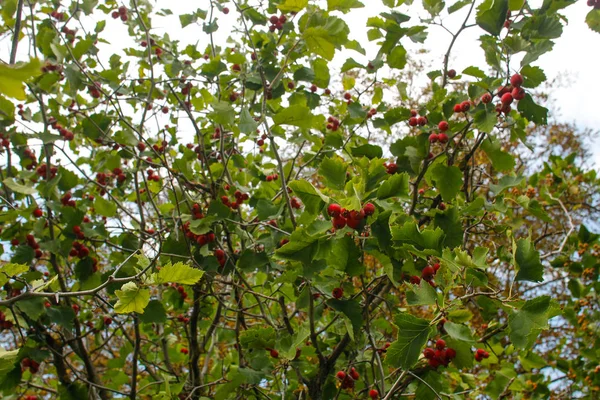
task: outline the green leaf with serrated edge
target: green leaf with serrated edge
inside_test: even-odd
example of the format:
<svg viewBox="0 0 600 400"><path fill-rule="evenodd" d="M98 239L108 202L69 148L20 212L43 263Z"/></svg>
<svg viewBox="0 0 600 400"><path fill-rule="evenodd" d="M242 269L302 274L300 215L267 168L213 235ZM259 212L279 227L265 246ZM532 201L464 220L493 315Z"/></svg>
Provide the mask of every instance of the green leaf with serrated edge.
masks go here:
<svg viewBox="0 0 600 400"><path fill-rule="evenodd" d="M444 325L444 330L448 333L450 337L454 338L454 339L466 342L474 343L475 341L470 330L467 326L447 321Z"/></svg>
<svg viewBox="0 0 600 400"><path fill-rule="evenodd" d="M548 109L535 103L530 94L526 94L525 98L519 101L517 108L520 113L526 118L530 121L540 125L546 125L547 123Z"/></svg>
<svg viewBox="0 0 600 400"><path fill-rule="evenodd" d="M308 0L285 0L282 4L278 5L278 9L282 11L283 12L292 12L296 13L299 12L305 8L308 4Z"/></svg>
<svg viewBox="0 0 600 400"><path fill-rule="evenodd" d="M258 252L254 250L250 249L246 249L241 255L237 262L237 266L244 271L252 272L258 269L263 271L265 270L265 266L270 264L269 258L265 252Z"/></svg>
<svg viewBox="0 0 600 400"><path fill-rule="evenodd" d="M301 199L307 211L313 214L318 214L321 210L324 205L329 202L329 198L323 194L318 190L309 182L305 180L299 180L290 182L288 186L292 189L297 196Z"/></svg>
<svg viewBox="0 0 600 400"><path fill-rule="evenodd" d="M381 200L390 198L391 197L399 197L405 199L409 198L409 175L406 173L402 173L400 174L395 174L383 182L377 191L377 198Z"/></svg>
<svg viewBox="0 0 600 400"><path fill-rule="evenodd" d="M402 45L398 45L392 49L387 59L389 67L397 69L402 69L406 66L407 60L407 56L406 58L407 53L406 49Z"/></svg>
<svg viewBox="0 0 600 400"><path fill-rule="evenodd" d="M356 8L364 8L364 4L357 0L327 0L327 5L328 11L340 11L345 14Z"/></svg>
<svg viewBox="0 0 600 400"><path fill-rule="evenodd" d="M8 263L0 266L0 287L9 281L12 277L16 277L23 273L28 271L29 267L26 264Z"/></svg>
<svg viewBox="0 0 600 400"><path fill-rule="evenodd" d="M532 66L526 65L521 69L520 73L523 78L523 82L522 86L526 88L534 88L538 86L543 82L546 81L546 76L543 70L536 66Z"/></svg>
<svg viewBox="0 0 600 400"><path fill-rule="evenodd" d="M167 316L166 311L163 305L160 301L156 300L151 300L145 308L144 313L139 316L140 321L144 323L163 323L167 322Z"/></svg>
<svg viewBox="0 0 600 400"><path fill-rule="evenodd" d="M510 338L513 344L518 348L524 349L532 346L541 331L548 328L548 320L550 316L551 300L550 296L541 296L526 302L520 310L513 313L509 318Z"/></svg>
<svg viewBox="0 0 600 400"><path fill-rule="evenodd" d="M121 290L116 290L115 295L117 296L118 300L114 307L116 313L120 314L134 312L141 314L144 310L150 300L150 293L148 289L139 288L134 282L128 282L121 287Z"/></svg>
<svg viewBox="0 0 600 400"><path fill-rule="evenodd" d="M422 279L419 285L410 285L411 290L406 292L406 296L407 304L411 306L424 305L435 305L437 301L437 294L435 290L429 283Z"/></svg>
<svg viewBox="0 0 600 400"><path fill-rule="evenodd" d="M456 1L455 3L448 7L448 13L451 14L455 12L472 3L472 0L458 0L460 1Z"/></svg>
<svg viewBox="0 0 600 400"><path fill-rule="evenodd" d="M328 157L324 158L320 165L318 173L326 179L327 186L333 189L342 190L344 189L346 181L346 177L347 165L341 158L337 157Z"/></svg>
<svg viewBox="0 0 600 400"><path fill-rule="evenodd" d="M259 125L250 114L247 108L244 106L240 115L240 122L239 126L240 132L248 134L249 133L254 133Z"/></svg>
<svg viewBox="0 0 600 400"><path fill-rule="evenodd" d="M483 79L484 77L485 79L486 75L480 68L474 66L470 66L463 70L462 74L471 76Z"/></svg>
<svg viewBox="0 0 600 400"><path fill-rule="evenodd" d="M19 183L13 178L6 178L3 180L3 184L7 186L8 188L14 192L27 195L32 195L36 193L37 192L35 188L24 185Z"/></svg>
<svg viewBox="0 0 600 400"><path fill-rule="evenodd" d="M445 6L445 2L441 0L422 0L424 9L430 13L431 17L433 17L437 16L443 10Z"/></svg>
<svg viewBox="0 0 600 400"><path fill-rule="evenodd" d="M486 0L477 7L476 23L483 29L494 36L499 35L503 27L506 17L508 9L508 0Z"/></svg>
<svg viewBox="0 0 600 400"><path fill-rule="evenodd" d="M274 124L281 125L289 125L296 126L303 129L310 129L313 124L313 115L308 107L301 105L283 109L273 116Z"/></svg>
<svg viewBox="0 0 600 400"><path fill-rule="evenodd" d="M398 339L387 349L386 356L386 363L396 368L410 369L417 361L426 342L432 330L428 321L411 315L406 313L397 313L394 318L394 323L398 328Z"/></svg>
<svg viewBox="0 0 600 400"><path fill-rule="evenodd" d="M26 96L24 88L24 83L34 77L41 75L41 65L39 59L31 59L31 61L27 63L19 63L15 65L11 65L0 63L0 75L3 79L0 79L0 93L18 100L25 100Z"/></svg>
<svg viewBox="0 0 600 400"><path fill-rule="evenodd" d="M519 185L526 179L522 176L514 176L504 175L500 180L497 185L490 185L490 189L497 195L501 194L505 190L509 188L515 187Z"/></svg>
<svg viewBox="0 0 600 400"><path fill-rule="evenodd" d="M113 202L104 199L103 197L97 196L94 201L94 208L97 213L102 216L109 217L114 217L117 213L117 205Z"/></svg>
<svg viewBox="0 0 600 400"><path fill-rule="evenodd" d="M442 375L435 371L431 370L425 373L418 382L417 388L415 392L415 399L424 400L439 400L439 393L443 391Z"/></svg>
<svg viewBox="0 0 600 400"><path fill-rule="evenodd" d="M586 20L585 20L590 29L596 32L600 33L600 9L594 9L590 11L589 11L587 15L586 16Z"/></svg>
<svg viewBox="0 0 600 400"><path fill-rule="evenodd" d="M240 342L242 346L247 349L256 349L263 350L266 348L274 346L277 335L275 331L272 327L257 327L255 326L240 333Z"/></svg>
<svg viewBox="0 0 600 400"><path fill-rule="evenodd" d="M175 283L183 285L192 285L198 282L204 274L204 271L192 267L181 262L173 264L170 263L161 267L161 268L155 275L155 284L170 283Z"/></svg>
<svg viewBox="0 0 600 400"><path fill-rule="evenodd" d="M420 231L415 222L408 221L401 226L394 226L392 229L392 237L394 241L400 244L406 244L414 246L419 250L426 249L431 249L441 251L441 247L444 237L444 232L439 228L434 229L436 230L427 229Z"/></svg>
<svg viewBox="0 0 600 400"><path fill-rule="evenodd" d="M489 137L482 142L481 147L490 159L494 168L499 171L510 171L514 169L515 165L515 161L514 157L510 154L501 150L501 144L496 140Z"/></svg>
<svg viewBox="0 0 600 400"><path fill-rule="evenodd" d="M363 323L362 309L359 302L355 300L345 300L331 299L327 301L327 305L333 309L341 312L350 320L354 333L358 333L362 327Z"/></svg>
<svg viewBox="0 0 600 400"><path fill-rule="evenodd" d="M543 276L544 268L540 260L540 256L533 243L528 239L519 239L515 244L513 241L513 246L516 246L514 258L514 262L518 272L516 276L516 281L528 281L539 282L543 281Z"/></svg>
<svg viewBox="0 0 600 400"><path fill-rule="evenodd" d="M462 173L458 167L454 166L448 166L444 164L437 164L431 171L431 176L436 188L438 189L444 201L452 201L460 191L463 184Z"/></svg>

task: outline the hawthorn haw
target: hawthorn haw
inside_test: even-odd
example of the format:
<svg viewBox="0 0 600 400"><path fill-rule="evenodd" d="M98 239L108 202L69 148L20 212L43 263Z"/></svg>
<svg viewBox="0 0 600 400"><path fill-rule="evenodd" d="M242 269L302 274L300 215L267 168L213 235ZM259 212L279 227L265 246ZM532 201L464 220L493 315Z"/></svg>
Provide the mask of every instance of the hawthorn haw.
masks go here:
<svg viewBox="0 0 600 400"><path fill-rule="evenodd" d="M343 289L339 287L337 287L333 289L332 293L332 297L333 297L336 299L341 299L343 296Z"/></svg>

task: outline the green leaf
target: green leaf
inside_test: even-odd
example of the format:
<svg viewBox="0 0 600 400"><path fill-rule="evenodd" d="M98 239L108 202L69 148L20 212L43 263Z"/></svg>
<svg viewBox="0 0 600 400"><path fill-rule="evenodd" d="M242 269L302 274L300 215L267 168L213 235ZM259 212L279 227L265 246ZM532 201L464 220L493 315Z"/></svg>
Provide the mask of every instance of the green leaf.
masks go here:
<svg viewBox="0 0 600 400"><path fill-rule="evenodd" d="M526 118L530 121L540 125L546 125L547 123L548 109L542 106L537 105L529 94L526 94L525 98L524 98L518 102L518 109L522 114Z"/></svg>
<svg viewBox="0 0 600 400"><path fill-rule="evenodd" d="M547 39L542 40L538 40L528 47L527 53L523 58L520 65L523 67L530 64L538 59L542 55L549 51L553 48L554 44L551 40Z"/></svg>
<svg viewBox="0 0 600 400"><path fill-rule="evenodd" d="M256 349L263 350L267 347L273 347L276 339L277 335L275 331L272 327L268 326L266 327L256 326L243 331L240 334L240 342L243 347L247 349Z"/></svg>
<svg viewBox="0 0 600 400"><path fill-rule="evenodd" d="M517 281L530 281L539 282L543 281L543 274L544 268L540 261L540 256L533 243L528 239L519 239L516 243L516 249L514 259L515 264L518 270L516 278Z"/></svg>
<svg viewBox="0 0 600 400"><path fill-rule="evenodd" d="M32 195L36 193L36 190L32 187L21 184L17 182L14 178L10 177L4 179L3 182L6 186L14 192L27 195Z"/></svg>
<svg viewBox="0 0 600 400"><path fill-rule="evenodd" d="M476 17L476 23L483 29L492 35L497 36L500 34L507 16L508 6L508 0L486 0L479 5Z"/></svg>
<svg viewBox="0 0 600 400"><path fill-rule="evenodd" d="M302 129L310 129L313 125L313 115L308 107L303 105L295 106L283 109L273 116L273 120L276 125L289 125L296 126Z"/></svg>
<svg viewBox="0 0 600 400"><path fill-rule="evenodd" d="M472 3L472 0L459 0L449 7L448 8L448 13L451 14L455 12Z"/></svg>
<svg viewBox="0 0 600 400"><path fill-rule="evenodd" d="M285 0L282 4L278 5L278 9L285 13L292 12L296 13L299 12L305 8L308 4L308 0Z"/></svg>
<svg viewBox="0 0 600 400"><path fill-rule="evenodd" d="M406 173L399 174L395 174L383 182L377 191L377 198L383 200L392 197L398 197L406 199L409 198L409 175Z"/></svg>
<svg viewBox="0 0 600 400"><path fill-rule="evenodd" d="M476 112L474 117L474 121L478 130L482 132L490 133L494 128L498 120L497 114L492 110L483 109Z"/></svg>
<svg viewBox="0 0 600 400"><path fill-rule="evenodd" d="M353 156L358 157L366 157L370 159L379 158L383 157L383 151L381 147L376 145L368 144L360 146L351 148L351 152Z"/></svg>
<svg viewBox="0 0 600 400"><path fill-rule="evenodd" d="M0 80L0 93L18 100L25 100L26 96L23 83L34 77L41 75L42 71L39 59L31 59L31 61L27 63L19 63L13 66L2 63L0 63L0 76L2 77Z"/></svg>
<svg viewBox="0 0 600 400"><path fill-rule="evenodd" d="M479 68L474 66L470 66L463 70L462 74L476 77L482 79L486 77L486 74Z"/></svg>
<svg viewBox="0 0 600 400"><path fill-rule="evenodd" d="M299 180L290 182L288 186L292 189L297 196L301 199L305 206L305 210L313 214L318 214L321 210L325 203L329 203L329 198L316 189L312 184L305 180Z"/></svg>
<svg viewBox="0 0 600 400"><path fill-rule="evenodd" d="M341 158L337 157L328 157L323 159L319 168L319 175L323 176L326 180L327 186L333 189L342 190L344 189L346 181L346 177L347 165Z"/></svg>
<svg viewBox="0 0 600 400"><path fill-rule="evenodd" d="M472 343L476 342L475 341L470 330L466 325L458 324L448 321L444 324L444 328L449 335L451 337L457 340Z"/></svg>
<svg viewBox="0 0 600 400"><path fill-rule="evenodd" d="M438 373L434 371L427 371L422 378L418 380L418 385L417 389L415 393L415 399L424 400L439 400L439 393L443 391L442 376Z"/></svg>
<svg viewBox="0 0 600 400"><path fill-rule="evenodd" d="M342 312L350 321L355 334L359 332L363 324L362 310L361 306L359 302L355 300L345 300L329 299L326 304L335 310Z"/></svg>
<svg viewBox="0 0 600 400"><path fill-rule="evenodd" d="M412 306L423 305L435 305L438 299L437 294L434 288L428 283L422 279L419 285L411 285L412 290L406 292L406 296L407 304Z"/></svg>
<svg viewBox="0 0 600 400"><path fill-rule="evenodd" d="M304 31L303 35L307 45L308 49L315 54L319 55L326 59L330 61L332 60L335 53L335 45L330 41L330 37L328 32L325 27L310 27Z"/></svg>
<svg viewBox="0 0 600 400"><path fill-rule="evenodd" d="M521 69L520 73L524 79L522 86L528 88L534 88L538 86L543 82L547 80L543 70L539 67L526 65Z"/></svg>
<svg viewBox="0 0 600 400"><path fill-rule="evenodd" d="M149 290L140 288L133 282L128 282L121 287L121 290L116 290L115 295L117 296L118 300L114 307L116 313L122 314L125 313L135 312L140 314L144 312L145 307L148 305L150 298L150 294Z"/></svg>
<svg viewBox="0 0 600 400"><path fill-rule="evenodd" d="M431 171L431 176L444 201L448 202L454 199L459 192L463 184L462 174L459 168L455 166L448 166L444 164L437 164Z"/></svg>
<svg viewBox="0 0 600 400"><path fill-rule="evenodd" d="M4 286L4 284L8 282L12 277L16 277L23 273L28 271L29 267L24 264L12 263L8 263L0 266L0 287Z"/></svg>
<svg viewBox="0 0 600 400"><path fill-rule="evenodd" d="M435 230L427 229L420 231L415 222L408 221L401 226L394 226L392 229L392 236L393 240L402 244L412 245L419 250L430 249L441 252L441 248L444 237L443 229L437 228Z"/></svg>
<svg viewBox="0 0 600 400"><path fill-rule="evenodd" d="M169 263L166 265L162 266L155 276L155 283L159 284L166 283L175 283L183 285L192 285L198 282L204 274L204 271L192 267L181 262L174 264Z"/></svg>
<svg viewBox="0 0 600 400"><path fill-rule="evenodd" d="M18 349L14 350L7 351L2 347L0 347L0 376L5 376L5 374L9 372L13 369L16 362L17 362L19 351Z"/></svg>
<svg viewBox="0 0 600 400"><path fill-rule="evenodd" d="M232 106L228 102L222 101L217 101L210 104L214 111L208 114L209 118L213 120L215 124L229 125L233 125L235 117L235 112Z"/></svg>
<svg viewBox="0 0 600 400"><path fill-rule="evenodd" d="M258 126L258 122L254 120L254 119L251 115L246 107L244 107L240 115L240 122L239 126L240 132L247 134L255 132Z"/></svg>
<svg viewBox="0 0 600 400"><path fill-rule="evenodd" d="M313 83L319 87L326 88L329 84L330 80L330 76L329 67L327 61L321 58L317 58L311 62L311 67L314 72L314 76Z"/></svg>
<svg viewBox="0 0 600 400"><path fill-rule="evenodd" d="M386 363L397 368L399 367L408 370L416 363L432 329L428 321L406 313L397 313L394 319L394 323L398 328L398 339L387 349L386 356Z"/></svg>
<svg viewBox="0 0 600 400"><path fill-rule="evenodd" d="M94 202L94 208L97 213L102 216L109 217L114 217L117 212L117 205L113 202L106 200L100 196L96 196Z"/></svg>
<svg viewBox="0 0 600 400"><path fill-rule="evenodd" d="M521 184L525 178L522 176L514 176L504 175L500 180L497 185L495 184L490 185L490 188L495 195L499 195L505 190L509 188L515 187Z"/></svg>
<svg viewBox="0 0 600 400"><path fill-rule="evenodd" d="M591 29L596 32L600 33L600 9L593 9L586 15L586 19L585 20L589 27Z"/></svg>
<svg viewBox="0 0 600 400"><path fill-rule="evenodd" d="M145 308L143 314L140 315L139 318L143 323L163 323L167 322L167 316L166 311L162 303L158 300L151 300Z"/></svg>
<svg viewBox="0 0 600 400"><path fill-rule="evenodd" d="M350 11L354 8L363 8L364 4L357 0L327 0L328 11L340 11L345 14Z"/></svg>
<svg viewBox="0 0 600 400"><path fill-rule="evenodd" d="M558 15L543 15L535 14L526 20L526 21L521 30L521 35L527 40L553 39L562 36L563 28Z"/></svg>
<svg viewBox="0 0 600 400"><path fill-rule="evenodd" d="M445 5L444 1L440 0L423 0L423 7L424 7L426 11L428 11L432 18L438 15L444 9Z"/></svg>
<svg viewBox="0 0 600 400"><path fill-rule="evenodd" d="M352 58L347 58L342 67L341 72L346 72L352 69L357 68L364 68L364 66L356 61Z"/></svg>
<svg viewBox="0 0 600 400"><path fill-rule="evenodd" d="M403 69L408 61L406 56L407 52L405 48L400 45L398 45L392 49L388 56L388 64L390 68Z"/></svg>
<svg viewBox="0 0 600 400"><path fill-rule="evenodd" d="M482 143L481 147L490 159L494 168L499 171L510 171L514 169L515 165L515 161L514 157L510 154L501 150L501 146L499 141L488 136Z"/></svg>
<svg viewBox="0 0 600 400"><path fill-rule="evenodd" d="M516 347L521 349L530 348L533 344L541 331L548 328L548 323L551 300L550 296L541 296L526 302L520 310L512 314L509 318L510 338L512 342Z"/></svg>
<svg viewBox="0 0 600 400"><path fill-rule="evenodd" d="M67 330L74 330L74 325L75 313L71 306L58 306L54 305L46 309L46 312L49 317L51 322L61 326Z"/></svg>
<svg viewBox="0 0 600 400"><path fill-rule="evenodd" d="M265 270L265 266L270 264L270 260L265 252L258 252L251 249L246 249L242 254L238 260L237 265L241 270L249 272L253 272L258 269L258 270L263 271Z"/></svg>

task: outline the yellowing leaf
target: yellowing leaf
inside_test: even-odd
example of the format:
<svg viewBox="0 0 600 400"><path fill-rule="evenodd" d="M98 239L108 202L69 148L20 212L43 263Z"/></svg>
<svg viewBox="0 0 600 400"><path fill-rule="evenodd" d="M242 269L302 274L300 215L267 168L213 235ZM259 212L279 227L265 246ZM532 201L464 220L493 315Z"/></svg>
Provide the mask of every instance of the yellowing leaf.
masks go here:
<svg viewBox="0 0 600 400"><path fill-rule="evenodd" d="M38 59L33 59L28 63L20 63L14 66L10 66L5 64L0 64L0 76L2 77L0 80L0 93L19 100L25 100L26 96L23 83L33 77L41 75L40 62Z"/></svg>
<svg viewBox="0 0 600 400"><path fill-rule="evenodd" d="M23 264L10 263L0 266L0 286L3 286L11 277L16 276L20 274L29 270L28 266Z"/></svg>
<svg viewBox="0 0 600 400"><path fill-rule="evenodd" d="M204 271L192 267L181 262L179 262L173 265L170 263L162 267L156 275L155 279L155 283L159 284L164 283L175 283L188 285L192 285L198 282L204 274Z"/></svg>
<svg viewBox="0 0 600 400"><path fill-rule="evenodd" d="M146 289L140 288L133 282L128 282L122 286L121 290L116 290L115 293L119 300L117 302L114 307L116 313L121 313L119 314L134 312L142 314L144 312L144 308L148 305L150 298L150 292Z"/></svg>

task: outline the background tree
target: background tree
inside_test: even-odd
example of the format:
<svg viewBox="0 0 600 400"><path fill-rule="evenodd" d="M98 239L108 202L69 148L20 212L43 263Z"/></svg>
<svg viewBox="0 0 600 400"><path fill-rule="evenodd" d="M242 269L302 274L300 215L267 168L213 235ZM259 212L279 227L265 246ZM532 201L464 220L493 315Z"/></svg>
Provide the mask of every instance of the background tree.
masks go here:
<svg viewBox="0 0 600 400"><path fill-rule="evenodd" d="M383 0L388 11L368 20L368 37L350 41L346 12L364 5L358 0L209 1L194 13L178 15L182 27L194 24L209 38L209 47L181 46L176 31L156 36L153 21L171 12L141 0L125 5L112 0L54 1L5 0L1 7L3 41L10 41L11 54L0 64L1 190L0 339L0 391L4 398L256 399L449 398L594 398L600 391L598 280L600 245L597 229L599 181L589 159L590 132L553 121L543 68L534 64L563 33L561 11L575 1L545 0L538 8L526 1L459 1L448 7L440 0L422 2L430 18L412 24L410 1ZM448 30L451 40L442 64L431 67L406 51L407 41L423 43L431 26L438 28L449 13L464 20L457 31ZM485 58L459 73L450 66L453 47L466 29L478 29ZM364 65L349 57L338 72L330 62L344 49L364 53L365 46L376 46L377 56ZM105 46L108 28L123 23L135 45L114 51ZM220 16L232 13L238 18L227 43L216 41ZM600 4L590 1L589 28L599 30Z"/></svg>

